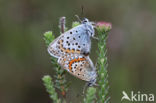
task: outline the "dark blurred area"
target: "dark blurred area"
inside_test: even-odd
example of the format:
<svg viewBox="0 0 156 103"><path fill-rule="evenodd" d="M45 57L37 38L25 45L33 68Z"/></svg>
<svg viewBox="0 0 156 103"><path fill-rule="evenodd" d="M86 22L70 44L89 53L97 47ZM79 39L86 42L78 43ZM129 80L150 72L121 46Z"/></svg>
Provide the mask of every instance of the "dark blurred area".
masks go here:
<svg viewBox="0 0 156 103"><path fill-rule="evenodd" d="M86 17L93 21L107 21L112 23L113 28L109 34L108 45L109 77L111 103L121 103L122 91L124 90L128 92L133 91L139 91L142 93L152 93L156 95L156 32L156 0L76 0L45 0L47 1L39 0L1 0L0 3L0 103L50 103L51 101L42 83L41 79L44 75L48 74L52 76L56 73L50 62L50 57L47 51L43 38L43 33L47 31L53 31L56 36L60 34L58 26L58 21L61 16L66 16L67 20L67 25L70 29L72 21L78 20L73 16L76 14L82 17ZM69 89L69 92L66 97L68 101L72 101L72 103L80 103L83 97L82 93L85 82L78 79L72 76L67 73L67 80L71 81L71 85ZM97 60L93 58L97 56L96 55L95 49L97 49L97 41L93 39L91 57L95 64ZM83 15L81 15L81 6L85 7Z"/></svg>

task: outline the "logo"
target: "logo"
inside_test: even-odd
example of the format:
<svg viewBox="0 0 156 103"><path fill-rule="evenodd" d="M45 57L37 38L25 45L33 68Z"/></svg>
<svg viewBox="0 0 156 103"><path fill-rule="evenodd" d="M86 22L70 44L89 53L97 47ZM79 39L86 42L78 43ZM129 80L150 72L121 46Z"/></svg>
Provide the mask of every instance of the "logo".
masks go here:
<svg viewBox="0 0 156 103"><path fill-rule="evenodd" d="M155 98L154 94L151 93L149 94L142 93L139 91L136 93L133 91L132 90L129 96L125 91L122 91L123 97L122 95L121 101L128 100L128 101L132 101L145 102L145 101L149 102L153 102L154 100L154 96Z"/></svg>

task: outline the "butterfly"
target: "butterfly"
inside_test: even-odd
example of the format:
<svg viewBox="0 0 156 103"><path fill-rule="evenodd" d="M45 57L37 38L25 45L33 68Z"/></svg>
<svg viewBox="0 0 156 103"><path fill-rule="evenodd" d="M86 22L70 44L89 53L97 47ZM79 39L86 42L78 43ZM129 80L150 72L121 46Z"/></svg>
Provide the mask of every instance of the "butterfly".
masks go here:
<svg viewBox="0 0 156 103"><path fill-rule="evenodd" d="M94 37L94 28L92 24L92 22L91 22L86 18L85 18L80 25L77 26L63 33L58 37L51 43L50 44L48 47L48 51L51 56L58 58L66 54L67 52L68 54L73 53L87 55L90 53L91 45L91 41L90 37Z"/></svg>
<svg viewBox="0 0 156 103"><path fill-rule="evenodd" d="M61 66L63 68L69 72L71 74L85 81L92 82L92 83L96 81L96 69L93 64L93 63L89 57L90 56L86 56L79 54L65 54L65 55L58 59L58 62Z"/></svg>
<svg viewBox="0 0 156 103"><path fill-rule="evenodd" d="M94 84L96 81L96 69L93 64L90 58L89 59L89 55L91 47L91 37L94 37L94 27L90 21L86 18L81 22L81 24L63 33L53 41L52 42L48 47L48 51L50 55L56 58L58 58L58 64L60 64L62 68L66 70L71 74L76 77L85 81L87 81L92 84Z"/></svg>

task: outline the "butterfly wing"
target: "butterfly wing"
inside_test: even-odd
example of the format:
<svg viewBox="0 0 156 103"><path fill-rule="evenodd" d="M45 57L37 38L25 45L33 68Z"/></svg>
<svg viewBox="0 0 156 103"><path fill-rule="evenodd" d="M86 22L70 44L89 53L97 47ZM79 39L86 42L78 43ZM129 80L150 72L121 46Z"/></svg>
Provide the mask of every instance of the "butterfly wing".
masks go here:
<svg viewBox="0 0 156 103"><path fill-rule="evenodd" d="M63 35L60 35L60 36L55 39L55 40L50 43L50 45L49 45L47 50L50 55L56 58L58 58L63 55L61 51L57 45L58 45L58 41L61 37Z"/></svg>
<svg viewBox="0 0 156 103"><path fill-rule="evenodd" d="M71 74L81 79L86 81L90 81L95 80L96 76L96 71L94 66L90 58L88 57L82 56L84 55L74 54L69 54L71 55L66 55L58 59L58 62L62 67L63 68L66 70Z"/></svg>
<svg viewBox="0 0 156 103"><path fill-rule="evenodd" d="M91 43L89 35L86 34L86 28L84 24L82 24L78 26L73 28L66 32L62 34L51 43L50 44L48 48L48 51L51 56L58 58L66 54L66 53L70 54L73 53L74 55L74 53L78 54L82 53L82 54L91 52L90 51Z"/></svg>

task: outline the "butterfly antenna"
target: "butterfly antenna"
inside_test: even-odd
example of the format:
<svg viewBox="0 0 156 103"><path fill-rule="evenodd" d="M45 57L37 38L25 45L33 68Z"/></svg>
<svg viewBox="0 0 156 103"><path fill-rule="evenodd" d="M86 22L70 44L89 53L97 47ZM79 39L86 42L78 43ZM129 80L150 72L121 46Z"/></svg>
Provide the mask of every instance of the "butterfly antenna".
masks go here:
<svg viewBox="0 0 156 103"><path fill-rule="evenodd" d="M81 24L82 22L78 15L75 15L75 16L78 20Z"/></svg>
<svg viewBox="0 0 156 103"><path fill-rule="evenodd" d="M84 13L84 7L85 6L81 5L81 17L83 17Z"/></svg>

